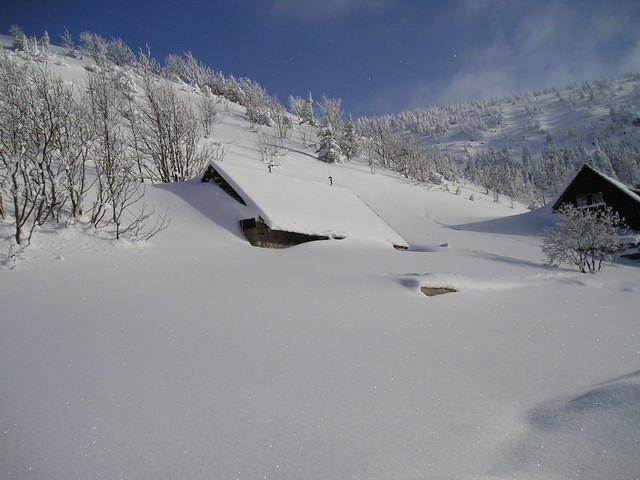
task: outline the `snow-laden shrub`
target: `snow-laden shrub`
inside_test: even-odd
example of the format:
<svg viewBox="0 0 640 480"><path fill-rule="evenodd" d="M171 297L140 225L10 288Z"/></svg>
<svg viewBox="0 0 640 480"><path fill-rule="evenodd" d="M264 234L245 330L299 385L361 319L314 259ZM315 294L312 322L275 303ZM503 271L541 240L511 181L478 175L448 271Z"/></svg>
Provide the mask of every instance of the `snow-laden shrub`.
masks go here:
<svg viewBox="0 0 640 480"><path fill-rule="evenodd" d="M624 220L610 206L603 209L580 209L571 204L563 204L557 212L557 220L555 226L545 229L544 243L542 249L548 260L548 264L572 263L578 267L582 273L600 271L603 262L611 259L612 254L620 250L620 233L625 227Z"/></svg>

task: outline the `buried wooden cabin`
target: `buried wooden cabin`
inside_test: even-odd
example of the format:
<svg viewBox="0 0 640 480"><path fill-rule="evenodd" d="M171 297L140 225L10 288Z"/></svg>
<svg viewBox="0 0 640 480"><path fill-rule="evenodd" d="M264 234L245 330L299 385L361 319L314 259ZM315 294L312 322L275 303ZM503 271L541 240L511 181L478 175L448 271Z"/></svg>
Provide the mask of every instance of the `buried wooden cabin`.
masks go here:
<svg viewBox="0 0 640 480"><path fill-rule="evenodd" d="M252 246L277 249L286 248L308 242L320 240L328 240L329 236L310 235L302 233L271 229L259 215L258 218L248 218L239 220L240 226L246 238ZM242 197L219 172L215 169L213 165L209 165L206 169L201 182L207 182L211 181L215 183L230 196L238 202L246 206L246 202Z"/></svg>
<svg viewBox="0 0 640 480"><path fill-rule="evenodd" d="M627 186L616 180L585 164L560 196L553 206L553 210L557 211L563 204L569 203L578 208L597 208L610 207L625 219L626 224L632 229L640 231L640 189Z"/></svg>
<svg viewBox="0 0 640 480"><path fill-rule="evenodd" d="M240 221L240 226L248 241L254 246L269 248L285 248L303 243L321 240L341 240L345 238L365 239L385 242L398 249L407 249L407 243L356 195L347 189L318 182L293 178L276 172L272 173L253 165L243 166L213 162L208 165L202 178L204 182L212 181L243 206L244 216Z"/></svg>
<svg viewBox="0 0 640 480"><path fill-rule="evenodd" d="M286 248L308 242L322 240L329 240L329 236L311 235L302 233L279 230L273 230L260 218L240 219L240 225L247 239L251 245L264 248Z"/></svg>

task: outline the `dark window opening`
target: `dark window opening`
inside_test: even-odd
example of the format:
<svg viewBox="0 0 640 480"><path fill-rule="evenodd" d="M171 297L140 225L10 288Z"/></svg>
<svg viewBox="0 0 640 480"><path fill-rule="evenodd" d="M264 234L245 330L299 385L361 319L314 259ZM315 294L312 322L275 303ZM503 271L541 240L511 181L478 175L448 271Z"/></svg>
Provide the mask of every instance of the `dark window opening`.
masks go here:
<svg viewBox="0 0 640 480"><path fill-rule="evenodd" d="M595 207L604 206L605 204L602 192L593 193L581 195L577 196L576 201L578 208L590 208Z"/></svg>

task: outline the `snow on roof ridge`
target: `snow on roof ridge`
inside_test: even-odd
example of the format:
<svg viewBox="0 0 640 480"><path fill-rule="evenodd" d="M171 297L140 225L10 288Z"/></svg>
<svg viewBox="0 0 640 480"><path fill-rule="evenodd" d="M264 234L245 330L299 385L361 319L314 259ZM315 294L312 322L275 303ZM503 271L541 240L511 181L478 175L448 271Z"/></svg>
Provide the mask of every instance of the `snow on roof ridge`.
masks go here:
<svg viewBox="0 0 640 480"><path fill-rule="evenodd" d="M640 203L640 196L632 191L630 187L620 181L613 178L607 175L593 167L587 164L584 164L583 168L587 168L591 170L610 183L625 193L632 198L636 202Z"/></svg>
<svg viewBox="0 0 640 480"><path fill-rule="evenodd" d="M342 236L382 241L401 246L408 246L407 242L376 212L354 192L347 188L294 177L278 172L268 173L262 169L224 162L209 161L207 166L211 165L247 203L249 209L255 217L259 217L272 229L327 236Z"/></svg>

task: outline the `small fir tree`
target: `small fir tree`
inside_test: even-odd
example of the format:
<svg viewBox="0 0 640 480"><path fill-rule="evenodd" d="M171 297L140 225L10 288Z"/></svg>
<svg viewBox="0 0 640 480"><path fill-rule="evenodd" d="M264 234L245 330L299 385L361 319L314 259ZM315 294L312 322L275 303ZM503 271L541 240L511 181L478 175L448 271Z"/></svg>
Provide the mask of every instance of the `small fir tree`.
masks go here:
<svg viewBox="0 0 640 480"><path fill-rule="evenodd" d="M343 163L343 153L335 137L331 126L327 124L320 130L319 135L320 139L319 146L317 151L318 155L318 159L327 163Z"/></svg>
<svg viewBox="0 0 640 480"><path fill-rule="evenodd" d="M24 33L20 27L16 25L12 25L9 30L10 36L12 37L13 45L13 49L17 51L24 51L26 47L27 39Z"/></svg>
<svg viewBox="0 0 640 480"><path fill-rule="evenodd" d="M47 53L49 49L50 45L50 38L48 32L45 30L41 38L39 43L41 48L44 53Z"/></svg>
<svg viewBox="0 0 640 480"><path fill-rule="evenodd" d="M309 92L308 97L305 103L303 113L303 120L307 122L309 125L313 126L315 125L314 108L314 101L311 92Z"/></svg>
<svg viewBox="0 0 640 480"><path fill-rule="evenodd" d="M356 131L354 123L350 114L349 117L345 125L344 130L344 135L342 139L342 143L341 148L347 160L351 160L358 153L360 145L360 139Z"/></svg>

